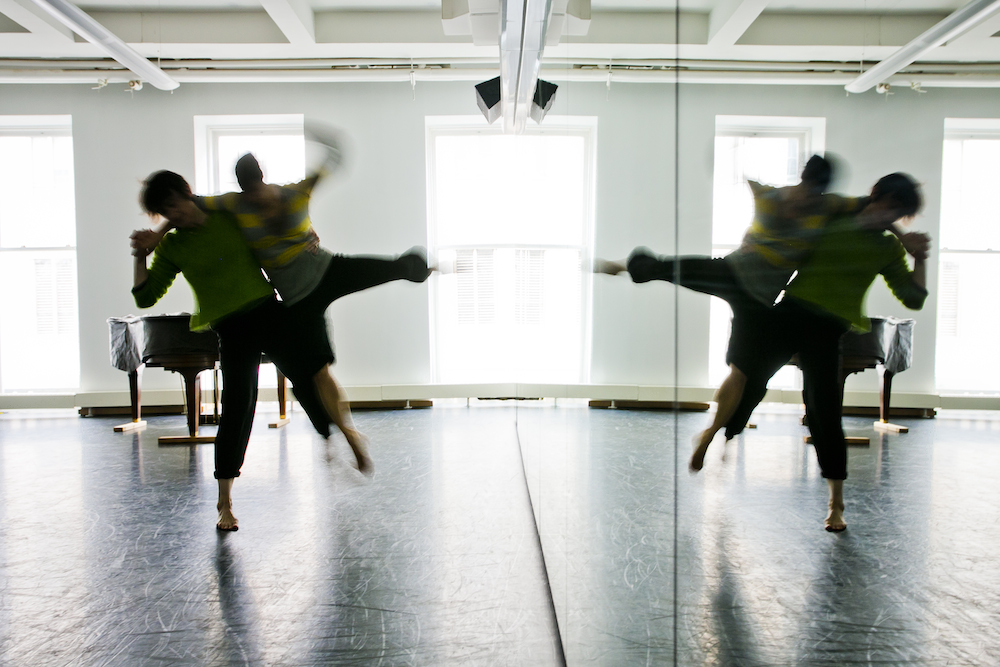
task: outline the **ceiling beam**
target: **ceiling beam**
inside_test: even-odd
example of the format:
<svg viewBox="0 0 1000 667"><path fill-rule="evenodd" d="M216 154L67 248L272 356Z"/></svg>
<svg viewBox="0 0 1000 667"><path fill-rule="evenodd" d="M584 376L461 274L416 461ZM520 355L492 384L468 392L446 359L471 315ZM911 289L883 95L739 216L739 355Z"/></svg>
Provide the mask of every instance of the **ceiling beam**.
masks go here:
<svg viewBox="0 0 1000 667"><path fill-rule="evenodd" d="M974 0L951 14L943 20L911 41L845 86L846 90L851 93L860 93L868 90L917 60L935 48L977 26L995 14L1000 8L1000 0Z"/></svg>
<svg viewBox="0 0 1000 667"><path fill-rule="evenodd" d="M305 0L260 0L262 6L291 44L316 44L315 29L315 19L313 9Z"/></svg>
<svg viewBox="0 0 1000 667"><path fill-rule="evenodd" d="M708 38L707 43L711 46L733 46L768 5L768 0L722 0L710 13Z"/></svg>
<svg viewBox="0 0 1000 667"><path fill-rule="evenodd" d="M73 32L37 7L29 0L0 0L0 12L23 27L38 38L67 43L73 41Z"/></svg>

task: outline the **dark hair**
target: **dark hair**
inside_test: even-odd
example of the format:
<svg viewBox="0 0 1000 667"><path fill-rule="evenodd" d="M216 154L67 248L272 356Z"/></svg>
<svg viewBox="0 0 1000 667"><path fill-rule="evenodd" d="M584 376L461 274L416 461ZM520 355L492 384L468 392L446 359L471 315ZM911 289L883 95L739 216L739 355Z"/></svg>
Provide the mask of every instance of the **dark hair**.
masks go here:
<svg viewBox="0 0 1000 667"><path fill-rule="evenodd" d="M889 199L902 210L902 217L909 217L915 215L922 207L923 203L919 185L912 177L907 174L898 172L882 177L873 187L871 193L871 200Z"/></svg>
<svg viewBox="0 0 1000 667"><path fill-rule="evenodd" d="M256 185L263 182L263 174L260 166L255 156L251 153L247 153L240 157L235 166L235 172L238 183L243 191Z"/></svg>
<svg viewBox="0 0 1000 667"><path fill-rule="evenodd" d="M801 177L802 182L819 192L825 192L829 186L832 180L834 172L834 164L829 160L819 155L813 155L808 160L802 172Z"/></svg>
<svg viewBox="0 0 1000 667"><path fill-rule="evenodd" d="M191 188L184 178L178 174L170 171L163 170L154 173L144 181L140 194L140 203L145 213L163 215L167 199L174 194L184 197L192 197Z"/></svg>

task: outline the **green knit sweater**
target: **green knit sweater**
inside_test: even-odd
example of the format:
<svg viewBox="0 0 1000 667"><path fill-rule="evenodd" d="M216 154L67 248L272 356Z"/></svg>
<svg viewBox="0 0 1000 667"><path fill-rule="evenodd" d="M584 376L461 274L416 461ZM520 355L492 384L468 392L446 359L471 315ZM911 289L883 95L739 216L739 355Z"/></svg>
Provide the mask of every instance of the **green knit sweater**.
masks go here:
<svg viewBox="0 0 1000 667"><path fill-rule="evenodd" d="M786 295L813 306L863 331L870 330L870 323L865 313L865 299L871 285L880 273L893 293L908 309L919 310L923 305L928 293L914 282L905 257L906 253L899 240L887 232L860 228L852 217L845 216L828 225L810 257L799 267L798 273L786 289Z"/></svg>
<svg viewBox="0 0 1000 667"><path fill-rule="evenodd" d="M192 330L205 329L227 316L247 309L274 294L258 265L231 215L226 212L208 213L203 225L195 228L175 229L166 235L154 252L146 281L132 290L137 306L141 308L151 307L166 293L178 273L182 273L193 291L195 306L190 325Z"/></svg>

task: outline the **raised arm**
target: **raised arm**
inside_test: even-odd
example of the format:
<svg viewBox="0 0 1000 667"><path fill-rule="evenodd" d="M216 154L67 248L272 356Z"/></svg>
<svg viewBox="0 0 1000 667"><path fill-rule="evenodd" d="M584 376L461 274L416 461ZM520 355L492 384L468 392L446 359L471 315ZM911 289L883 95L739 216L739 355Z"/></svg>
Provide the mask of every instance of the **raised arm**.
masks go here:
<svg viewBox="0 0 1000 667"><path fill-rule="evenodd" d="M897 258L886 267L881 272L893 294L908 308L915 310L921 309L928 294L926 287L926 260L930 246L930 237L924 233L913 232L903 235L907 241L901 240L901 245L914 258L914 265L912 271L908 266L902 248Z"/></svg>
<svg viewBox="0 0 1000 667"><path fill-rule="evenodd" d="M321 164L310 172L302 183L303 186L311 190L319 181L335 172L343 164L343 155L342 140L339 132L326 126L311 122L304 126L304 135L307 140L321 147L324 151L324 158Z"/></svg>
<svg viewBox="0 0 1000 667"><path fill-rule="evenodd" d="M130 243L133 256L145 258L149 254L157 247L165 234L172 228L168 220L164 219L155 227L151 229L134 230L130 236Z"/></svg>
<svg viewBox="0 0 1000 667"><path fill-rule="evenodd" d="M166 292L180 271L179 267L168 259L159 249L154 253L152 265L147 268L147 258L149 251L133 246L133 282L132 293L137 306L141 308L148 308L155 304Z"/></svg>
<svg viewBox="0 0 1000 667"><path fill-rule="evenodd" d="M133 290L139 289L147 282L149 274L148 275L147 263L146 259L147 255L143 254L137 254L133 252L134 257L133 286Z"/></svg>

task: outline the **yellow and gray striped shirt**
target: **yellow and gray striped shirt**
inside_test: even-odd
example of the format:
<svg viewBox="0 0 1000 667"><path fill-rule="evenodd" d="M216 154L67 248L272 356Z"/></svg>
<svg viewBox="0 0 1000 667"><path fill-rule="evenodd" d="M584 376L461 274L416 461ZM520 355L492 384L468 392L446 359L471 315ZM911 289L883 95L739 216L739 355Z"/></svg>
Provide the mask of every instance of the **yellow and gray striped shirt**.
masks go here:
<svg viewBox="0 0 1000 667"><path fill-rule="evenodd" d="M725 258L746 292L767 306L771 306L798 267L813 249L829 221L842 216L855 214L867 205L868 198L849 198L834 194L822 194L803 202L791 202L787 196L791 188L777 188L748 180L754 199L754 219L744 236L740 247Z"/></svg>
<svg viewBox="0 0 1000 667"><path fill-rule="evenodd" d="M320 248L316 253L306 251L313 240L309 215L310 194L318 177L314 175L298 183L284 186L267 186L278 188L280 198L274 215L266 215L247 201L241 193L232 193L208 197L194 197L198 207L208 211L227 211L233 214L243 235L258 261L284 302L290 305L304 298L318 285L329 265L332 254Z"/></svg>

